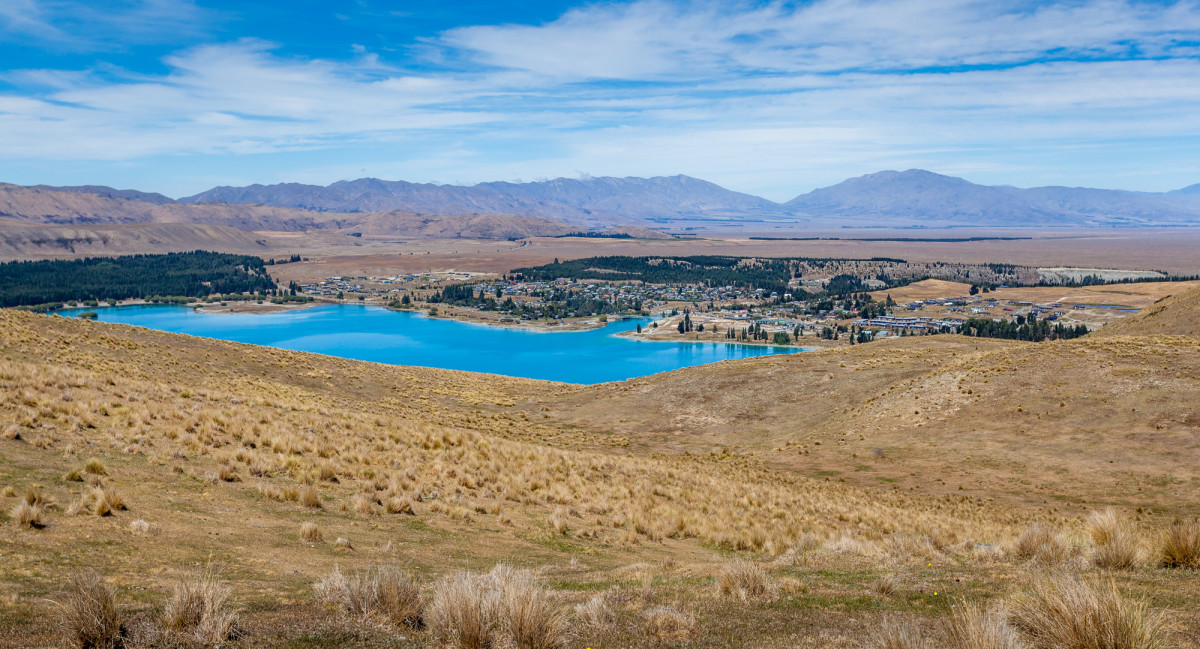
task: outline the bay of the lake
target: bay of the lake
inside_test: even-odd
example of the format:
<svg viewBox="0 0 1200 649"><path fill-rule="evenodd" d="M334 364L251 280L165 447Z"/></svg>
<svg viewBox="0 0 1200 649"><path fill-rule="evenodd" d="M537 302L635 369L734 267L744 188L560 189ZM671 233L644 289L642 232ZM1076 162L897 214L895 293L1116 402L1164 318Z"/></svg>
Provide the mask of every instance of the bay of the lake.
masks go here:
<svg viewBox="0 0 1200 649"><path fill-rule="evenodd" d="M481 372L582 384L614 381L730 359L802 351L795 347L777 347L705 342L658 342L635 340L614 335L647 324L649 320L617 320L601 328L582 331L541 331L476 324L363 305L327 305L269 313L206 313L182 306L147 305L91 309L100 321L140 326L164 331L375 362Z"/></svg>

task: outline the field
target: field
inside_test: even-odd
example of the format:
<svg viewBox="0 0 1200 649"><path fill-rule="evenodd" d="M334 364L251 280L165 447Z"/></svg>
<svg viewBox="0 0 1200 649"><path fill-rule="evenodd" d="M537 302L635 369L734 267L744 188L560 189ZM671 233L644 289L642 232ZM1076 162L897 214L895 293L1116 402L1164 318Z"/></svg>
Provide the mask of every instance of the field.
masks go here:
<svg viewBox="0 0 1200 649"><path fill-rule="evenodd" d="M1179 274L1200 273L1195 251L1200 242L1200 230L1115 230L1058 232L1050 231L970 231L968 236L1027 236L1031 239L960 242L885 241L857 241L850 238L967 237L962 230L862 230L803 233L807 236L836 236L841 240L774 241L752 240L741 235L714 233L697 240L644 240L557 238L534 238L519 242L455 240L407 241L365 238L352 248L337 238L314 238L315 246L295 236L271 239L281 252L301 252L314 262L287 267L284 281L322 278L331 275L374 275L449 269L503 273L513 268L542 265L554 260L611 255L723 255L785 257L901 258L916 261L963 263L1007 263L1034 266L1071 266L1164 271Z"/></svg>
<svg viewBox="0 0 1200 649"><path fill-rule="evenodd" d="M1192 291L1128 321L1110 335L1039 345L942 336L909 338L798 355L729 362L613 384L584 387L429 369L393 367L47 316L0 311L3 526L0 535L0 645L57 646L63 642L57 615L73 574L91 568L114 593L125 620L127 641L202 646L216 641L163 628L173 586L210 568L231 589L226 608L238 616L221 646L429 646L443 643L451 577L461 568L485 573L500 561L536 571L542 588L523 592L566 631L552 637L571 646L858 647L889 620L911 622L932 638L967 602L1012 607L1049 570L1107 583L1169 618L1169 646L1200 647L1200 585L1193 570L1162 567L1162 535L1199 515L1200 351L1193 315L1200 293ZM427 608L425 628L327 596L335 566L350 577L371 567L394 566L411 575ZM467 586L516 592L524 577L505 574ZM514 618L502 618L499 641L513 642ZM1110 507L1113 519L1088 525L1087 518Z"/></svg>

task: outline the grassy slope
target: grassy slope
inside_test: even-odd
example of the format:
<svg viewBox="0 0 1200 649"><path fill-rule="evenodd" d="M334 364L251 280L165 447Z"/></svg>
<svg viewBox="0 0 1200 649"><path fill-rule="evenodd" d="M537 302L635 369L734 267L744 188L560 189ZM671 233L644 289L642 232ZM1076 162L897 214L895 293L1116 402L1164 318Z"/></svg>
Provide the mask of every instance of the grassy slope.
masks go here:
<svg viewBox="0 0 1200 649"><path fill-rule="evenodd" d="M1195 390L1197 342L1179 338L1095 340L1044 348L946 337L713 366L593 388L417 368L400 368L44 316L1 311L0 484L19 494L35 482L60 506L47 512L45 529L0 528L0 645L33 646L54 640L43 598L59 592L71 570L93 566L112 582L129 608L148 616L176 577L208 561L221 565L244 611L248 646L288 644L309 633L308 645L396 643L394 633L360 628L310 603L309 584L338 561L346 569L384 560L400 561L423 578L506 559L543 568L565 603L581 601L597 590L617 587L619 622L608 645L634 644L642 609L674 603L701 619L700 646L849 646L887 610L932 614L948 609L946 595L988 598L1010 591L1024 569L1018 561L978 555L975 541L1006 544L1034 519L1076 529L1071 519L1083 509L1036 507L1009 482L1026 479L1025 494L1095 499L1101 487L1084 486L1084 471L1107 458L1117 461L1130 484L1119 500L1182 512L1194 508L1194 421L1167 397ZM768 557L791 595L769 602L735 602L716 596L708 580L732 552ZM1191 645L1200 622L1187 602L1200 596L1194 578L1143 568L1121 579L1126 586L1177 612ZM130 509L105 518L65 513L87 486L61 477L94 455L106 464L105 485L122 493ZM1116 443L1118 427L1139 426L1140 417L1121 415L1133 391L1166 427L1129 430L1140 443L1118 455L1080 430L1090 420L1099 439ZM1044 389L1050 371L1029 367L1051 361L1088 377L1068 396ZM1023 412L968 426L957 423L1028 390ZM960 496L953 483L918 476L953 477L968 447L982 482ZM1133 498L1132 483L1156 471L1186 482L1167 481ZM308 482L322 498L320 510L288 500ZM1067 451L1077 456L1064 472L1031 473ZM317 522L326 541L311 543L298 535L301 521ZM875 594L869 585L882 574L896 578L895 594ZM133 534L128 524L138 517L151 523L149 534ZM409 504L415 515L385 513L388 503ZM932 412L907 414L918 392ZM1113 402L1110 409L1093 405L1098 390ZM814 481L796 474L830 472ZM329 541L348 538L353 550Z"/></svg>
<svg viewBox="0 0 1200 649"><path fill-rule="evenodd" d="M1005 342L944 336L910 338L849 348L721 364L595 388L562 397L554 420L637 439L642 450L709 452L730 449L803 474L928 493L960 493L1039 505L1072 515L1101 503L1152 507L1163 516L1200 513L1195 495L1200 486L1200 413L1200 340L1191 336L1099 337L1044 344Z"/></svg>

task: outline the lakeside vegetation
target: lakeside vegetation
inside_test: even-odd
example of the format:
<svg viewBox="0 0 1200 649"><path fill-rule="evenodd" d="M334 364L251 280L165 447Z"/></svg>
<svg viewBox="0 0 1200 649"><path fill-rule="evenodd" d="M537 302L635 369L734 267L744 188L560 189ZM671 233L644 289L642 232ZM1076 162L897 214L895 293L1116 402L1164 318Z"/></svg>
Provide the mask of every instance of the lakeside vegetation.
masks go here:
<svg viewBox="0 0 1200 649"><path fill-rule="evenodd" d="M276 286L260 257L203 251L181 253L152 254L63 260L19 261L0 263L0 307L43 306L42 310L71 301L107 301L174 297L201 298L216 294L275 293Z"/></svg>

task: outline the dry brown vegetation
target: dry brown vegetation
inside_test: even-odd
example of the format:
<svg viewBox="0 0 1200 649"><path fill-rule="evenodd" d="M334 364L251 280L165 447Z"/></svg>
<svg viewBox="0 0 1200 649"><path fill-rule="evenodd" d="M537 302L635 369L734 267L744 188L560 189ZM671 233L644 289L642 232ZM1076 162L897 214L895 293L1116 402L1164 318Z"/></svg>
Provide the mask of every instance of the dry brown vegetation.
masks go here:
<svg viewBox="0 0 1200 649"><path fill-rule="evenodd" d="M417 368L399 368L29 314L0 312L0 412L14 434L0 441L4 512L38 505L41 529L15 522L0 528L0 634L20 646L50 644L57 633L44 617L47 599L61 601L71 572L90 567L106 578L135 638L170 631L191 641L265 647L304 641L310 646L365 646L402 636L401 646L514 644L548 648L575 639L598 646L849 647L891 615L928 640L958 633L963 647L992 647L1017 631L1034 643L1037 614L1074 591L1069 581L1021 596L1036 570L1059 570L1087 586L1096 615L1117 615L1133 636L1200 647L1199 592L1194 567L1196 445L1189 403L1200 368L1200 342L1190 337L1117 337L1035 347L939 337L705 367L610 385L582 387ZM1063 382L1048 391L1039 381L1073 363L1088 368L1088 382ZM222 584L194 574L194 565L221 565ZM1177 627L1170 637L1153 621L1171 614Z"/></svg>

